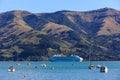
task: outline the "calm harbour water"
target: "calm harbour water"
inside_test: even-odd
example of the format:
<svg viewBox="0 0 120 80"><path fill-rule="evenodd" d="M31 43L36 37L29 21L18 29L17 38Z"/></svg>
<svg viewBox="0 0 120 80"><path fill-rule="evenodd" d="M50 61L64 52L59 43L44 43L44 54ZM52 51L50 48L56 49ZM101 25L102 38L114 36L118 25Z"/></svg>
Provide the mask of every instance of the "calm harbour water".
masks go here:
<svg viewBox="0 0 120 80"><path fill-rule="evenodd" d="M107 61L105 62L101 61L103 62L96 61L98 62L93 62L94 65L104 65L108 66L109 70L108 73L100 73L100 70L97 68L93 70L89 70L88 67L89 62L73 62L75 63L71 62L0 62L0 80L120 80L120 61ZM15 67L16 71L14 72L8 72L7 70L9 66L10 66L13 65ZM41 66L42 64L46 64L46 68ZM18 63L20 64L19 66L17 65Z"/></svg>

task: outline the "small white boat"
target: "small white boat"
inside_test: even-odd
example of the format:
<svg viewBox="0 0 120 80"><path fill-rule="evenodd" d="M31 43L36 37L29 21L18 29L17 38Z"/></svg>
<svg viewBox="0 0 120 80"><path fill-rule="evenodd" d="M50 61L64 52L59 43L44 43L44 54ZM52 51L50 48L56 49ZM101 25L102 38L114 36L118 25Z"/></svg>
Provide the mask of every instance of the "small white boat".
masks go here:
<svg viewBox="0 0 120 80"><path fill-rule="evenodd" d="M12 66L11 66L8 68L8 72L15 72L15 68Z"/></svg>
<svg viewBox="0 0 120 80"><path fill-rule="evenodd" d="M102 72L107 73L108 71L108 70L107 66L101 66L100 68L100 72Z"/></svg>
<svg viewBox="0 0 120 80"><path fill-rule="evenodd" d="M15 64L18 66L20 66L20 63Z"/></svg>
<svg viewBox="0 0 120 80"><path fill-rule="evenodd" d="M88 68L91 69L95 69L96 67L94 65L90 64Z"/></svg>
<svg viewBox="0 0 120 80"><path fill-rule="evenodd" d="M46 64L41 64L41 66L45 68L46 66Z"/></svg>

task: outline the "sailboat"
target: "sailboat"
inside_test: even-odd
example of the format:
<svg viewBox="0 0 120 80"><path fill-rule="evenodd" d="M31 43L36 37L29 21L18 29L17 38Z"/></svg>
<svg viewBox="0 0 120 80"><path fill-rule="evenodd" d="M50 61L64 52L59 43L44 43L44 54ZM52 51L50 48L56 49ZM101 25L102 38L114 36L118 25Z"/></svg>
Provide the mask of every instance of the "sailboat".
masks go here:
<svg viewBox="0 0 120 80"><path fill-rule="evenodd" d="M89 67L87 68L91 69L91 70L96 68L92 63L90 59L90 55L89 58Z"/></svg>
<svg viewBox="0 0 120 80"><path fill-rule="evenodd" d="M89 50L89 64L88 69L92 69L91 70L96 68L92 63L91 59L92 51L90 50L94 50L92 48L92 43Z"/></svg>

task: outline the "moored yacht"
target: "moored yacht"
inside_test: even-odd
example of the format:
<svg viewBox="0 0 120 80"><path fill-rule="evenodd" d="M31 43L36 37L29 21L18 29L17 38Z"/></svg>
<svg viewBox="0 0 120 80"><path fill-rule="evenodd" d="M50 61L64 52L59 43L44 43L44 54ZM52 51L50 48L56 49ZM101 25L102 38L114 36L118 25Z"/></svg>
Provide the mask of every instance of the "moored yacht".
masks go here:
<svg viewBox="0 0 120 80"><path fill-rule="evenodd" d="M107 66L101 66L100 68L100 72L102 72L107 73L108 71L108 70Z"/></svg>
<svg viewBox="0 0 120 80"><path fill-rule="evenodd" d="M91 69L91 70L97 68L92 64L90 64L88 68Z"/></svg>
<svg viewBox="0 0 120 80"><path fill-rule="evenodd" d="M15 72L15 68L12 66L11 66L8 68L8 72Z"/></svg>
<svg viewBox="0 0 120 80"><path fill-rule="evenodd" d="M82 62L83 60L83 58L76 55L68 55L70 56L62 55L56 55L52 56L49 60L52 62Z"/></svg>

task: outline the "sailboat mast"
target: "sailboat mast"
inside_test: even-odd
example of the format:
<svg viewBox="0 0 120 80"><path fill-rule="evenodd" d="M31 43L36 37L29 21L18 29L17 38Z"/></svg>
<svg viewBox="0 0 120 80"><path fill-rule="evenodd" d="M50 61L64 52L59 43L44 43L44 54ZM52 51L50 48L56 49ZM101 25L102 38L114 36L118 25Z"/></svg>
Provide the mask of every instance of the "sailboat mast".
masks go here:
<svg viewBox="0 0 120 80"><path fill-rule="evenodd" d="M89 65L93 64L91 62L91 58L92 50L91 52L92 48L92 44L90 42L89 53Z"/></svg>
<svg viewBox="0 0 120 80"><path fill-rule="evenodd" d="M89 69L95 69L95 66L92 64L91 59L92 54L93 50L93 41L94 40L90 41L90 43L89 47L90 45L89 50Z"/></svg>

